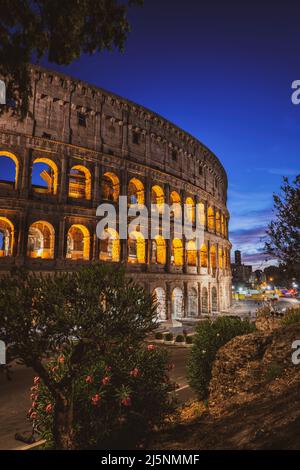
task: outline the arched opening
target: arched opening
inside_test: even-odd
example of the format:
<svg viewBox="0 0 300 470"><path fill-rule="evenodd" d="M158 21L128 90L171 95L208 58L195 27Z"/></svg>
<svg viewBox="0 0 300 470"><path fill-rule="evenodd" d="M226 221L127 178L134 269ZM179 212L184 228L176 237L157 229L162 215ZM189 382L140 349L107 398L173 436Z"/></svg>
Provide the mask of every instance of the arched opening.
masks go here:
<svg viewBox="0 0 300 470"><path fill-rule="evenodd" d="M221 219L219 211L217 211L216 216L216 230L217 234L221 234Z"/></svg>
<svg viewBox="0 0 300 470"><path fill-rule="evenodd" d="M200 249L200 263L202 268L207 268L208 266L208 259L207 246L204 244L203 243Z"/></svg>
<svg viewBox="0 0 300 470"><path fill-rule="evenodd" d="M205 227L206 223L205 208L204 204L203 203L199 203L198 206L198 218L201 226L204 227Z"/></svg>
<svg viewBox="0 0 300 470"><path fill-rule="evenodd" d="M181 198L177 191L172 191L170 195L170 204L171 204L173 211L172 209L171 215L172 215L177 218L181 216Z"/></svg>
<svg viewBox="0 0 300 470"><path fill-rule="evenodd" d="M16 156L10 152L0 151L0 157L1 161L0 166L0 188L17 189L18 180L19 176L19 162Z"/></svg>
<svg viewBox="0 0 300 470"><path fill-rule="evenodd" d="M212 304L212 312L214 312L214 313L218 311L218 300L217 291L216 287L213 287L211 292Z"/></svg>
<svg viewBox="0 0 300 470"><path fill-rule="evenodd" d="M172 318L175 319L179 319L183 318L184 314L184 313L183 292L181 288L177 287L173 289L172 296Z"/></svg>
<svg viewBox="0 0 300 470"><path fill-rule="evenodd" d="M45 221L37 221L30 226L28 236L28 243L27 256L30 258L54 259L55 233L53 226L49 223Z"/></svg>
<svg viewBox="0 0 300 470"><path fill-rule="evenodd" d="M186 210L187 218L189 223L194 224L196 219L196 210L194 198L188 197L186 199Z"/></svg>
<svg viewBox="0 0 300 470"><path fill-rule="evenodd" d="M213 244L210 249L210 261L211 267L212 269L216 269L217 265L217 257L216 248Z"/></svg>
<svg viewBox="0 0 300 470"><path fill-rule="evenodd" d="M102 197L105 201L106 200L114 202L117 202L119 197L120 191L120 184L119 179L115 174L110 172L106 172L103 176L101 186L102 184Z"/></svg>
<svg viewBox="0 0 300 470"><path fill-rule="evenodd" d="M70 227L68 232L67 239L67 249L66 258L72 260L89 260L90 256L90 233L87 227L80 224L75 224Z"/></svg>
<svg viewBox="0 0 300 470"><path fill-rule="evenodd" d="M14 226L11 221L4 217L0 217L0 257L8 257L13 255L14 233Z"/></svg>
<svg viewBox="0 0 300 470"><path fill-rule="evenodd" d="M197 252L196 245L195 241L191 240L187 243L186 247L187 257L187 262L188 266L197 266Z"/></svg>
<svg viewBox="0 0 300 470"><path fill-rule="evenodd" d="M139 180L135 178L134 178L130 180L128 187L128 192L129 202L131 205L138 204L143 205L145 200L144 187L143 183Z"/></svg>
<svg viewBox="0 0 300 470"><path fill-rule="evenodd" d="M223 269L224 265L223 260L223 249L221 248L219 248L219 268L222 269Z"/></svg>
<svg viewBox="0 0 300 470"><path fill-rule="evenodd" d="M120 262L120 244L119 235L117 231L111 228L105 229L106 238L100 239L100 260L107 262Z"/></svg>
<svg viewBox="0 0 300 470"><path fill-rule="evenodd" d="M160 186L156 185L152 187L151 196L151 202L153 205L157 205L158 211L162 213L164 208L164 204L165 200L164 191Z"/></svg>
<svg viewBox="0 0 300 470"><path fill-rule="evenodd" d="M183 254L183 247L182 240L177 238L174 238L172 242L172 250L171 261L172 265L177 266L183 266L184 259Z"/></svg>
<svg viewBox="0 0 300 470"><path fill-rule="evenodd" d="M151 262L154 264L166 265L166 244L165 239L161 236L157 235L153 241L152 239L152 251Z"/></svg>
<svg viewBox="0 0 300 470"><path fill-rule="evenodd" d="M225 238L226 235L225 230L225 218L223 214L221 216L221 230L222 234Z"/></svg>
<svg viewBox="0 0 300 470"><path fill-rule="evenodd" d="M216 230L215 229L215 216L214 211L212 207L209 207L208 210L208 229L212 231Z"/></svg>
<svg viewBox="0 0 300 470"><path fill-rule="evenodd" d="M135 264L144 264L146 261L146 253L145 246L146 246L144 237L143 236L140 232L135 231L130 234L128 241L128 263Z"/></svg>
<svg viewBox="0 0 300 470"><path fill-rule="evenodd" d="M188 317L193 318L199 317L198 316L198 293L196 289L194 288L190 288L188 292Z"/></svg>
<svg viewBox="0 0 300 470"><path fill-rule="evenodd" d="M69 197L78 199L82 199L91 200L91 174L89 170L85 167L81 165L76 165L70 170L69 179Z"/></svg>
<svg viewBox="0 0 300 470"><path fill-rule="evenodd" d="M202 294L201 298L202 304L202 313L207 314L208 312L208 290L205 286L202 290Z"/></svg>
<svg viewBox="0 0 300 470"><path fill-rule="evenodd" d="M31 184L33 189L35 193L46 194L50 194L57 195L58 179L58 171L57 166L52 160L45 158L36 158L33 163Z"/></svg>
<svg viewBox="0 0 300 470"><path fill-rule="evenodd" d="M166 308L166 294L164 289L160 287L159 287L155 289L154 288L153 294L154 300L156 304L157 318L160 321L166 321L167 317Z"/></svg>

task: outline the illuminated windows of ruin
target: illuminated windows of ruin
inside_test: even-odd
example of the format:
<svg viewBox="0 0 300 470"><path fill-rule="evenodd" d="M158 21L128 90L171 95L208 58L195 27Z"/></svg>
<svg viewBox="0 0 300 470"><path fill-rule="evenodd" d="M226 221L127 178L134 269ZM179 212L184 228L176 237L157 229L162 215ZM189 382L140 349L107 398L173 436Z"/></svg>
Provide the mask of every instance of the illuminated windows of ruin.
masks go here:
<svg viewBox="0 0 300 470"><path fill-rule="evenodd" d="M128 241L128 263L134 264L137 263L142 264L146 262L146 251L145 249L146 245L145 240L143 236L140 232L135 231L130 234Z"/></svg>
<svg viewBox="0 0 300 470"><path fill-rule="evenodd" d="M0 257L5 257L12 256L13 252L14 232L14 226L11 221L4 217L0 217Z"/></svg>
<svg viewBox="0 0 300 470"><path fill-rule="evenodd" d="M203 243L200 249L200 261L201 267L206 268L208 267L208 257L207 246L204 244Z"/></svg>
<svg viewBox="0 0 300 470"><path fill-rule="evenodd" d="M151 203L158 206L158 210L162 213L164 209L164 205L165 201L164 193L163 189L160 186L156 185L152 187L151 196Z"/></svg>
<svg viewBox="0 0 300 470"><path fill-rule="evenodd" d="M84 226L79 224L77 225L72 225L68 231L67 240L67 247L66 258L72 260L89 260L90 256L90 231Z"/></svg>
<svg viewBox="0 0 300 470"><path fill-rule="evenodd" d="M58 177L58 170L56 164L52 160L45 158L38 158L33 161L32 176L32 187L35 193L39 193L46 194L50 194L57 195ZM36 184L36 180L38 180L38 184Z"/></svg>
<svg viewBox="0 0 300 470"><path fill-rule="evenodd" d="M128 187L128 193L129 203L133 205L136 204L141 204L141 205L145 203L145 194L144 187L143 183L139 180L135 178L134 178L130 180Z"/></svg>
<svg viewBox="0 0 300 470"><path fill-rule="evenodd" d="M166 244L165 239L161 236L156 236L154 240L152 242L152 263L156 264L165 265L166 263Z"/></svg>
<svg viewBox="0 0 300 470"><path fill-rule="evenodd" d="M184 257L183 256L183 244L181 239L177 238L175 238L172 242L172 258L171 260L173 265L176 266L183 266Z"/></svg>
<svg viewBox="0 0 300 470"><path fill-rule="evenodd" d="M179 218L180 217L182 212L181 205L181 198L178 192L174 191L172 191L170 195L170 203L172 207L171 208L173 209L172 212L173 213L175 217Z"/></svg>
<svg viewBox="0 0 300 470"><path fill-rule="evenodd" d="M154 288L153 294L154 300L156 304L157 318L160 321L164 321L167 319L166 308L166 294L164 289L160 287L159 287L155 289Z"/></svg>
<svg viewBox="0 0 300 470"><path fill-rule="evenodd" d="M197 252L196 245L195 241L191 240L186 244L187 258L187 262L188 266L197 266Z"/></svg>
<svg viewBox="0 0 300 470"><path fill-rule="evenodd" d="M208 228L210 231L214 231L215 229L215 218L214 209L211 207L209 207L208 210Z"/></svg>
<svg viewBox="0 0 300 470"><path fill-rule="evenodd" d="M223 267L223 249L221 248L219 248L219 268L222 269L223 269L224 265Z"/></svg>
<svg viewBox="0 0 300 470"><path fill-rule="evenodd" d="M216 216L216 230L217 234L221 234L221 220L220 213L221 212L217 211Z"/></svg>
<svg viewBox="0 0 300 470"><path fill-rule="evenodd" d="M189 196L186 200L185 205L186 203L186 209L188 222L194 224L196 219L196 209L194 199L190 197Z"/></svg>
<svg viewBox="0 0 300 470"><path fill-rule="evenodd" d="M27 256L31 258L54 259L54 254L55 232L53 226L49 223L45 221L37 221L29 227L28 237Z"/></svg>
<svg viewBox="0 0 300 470"><path fill-rule="evenodd" d="M17 188L19 173L19 162L17 158L14 154L10 152L0 151L0 187L16 189ZM5 172L3 171L5 167Z"/></svg>
<svg viewBox="0 0 300 470"><path fill-rule="evenodd" d="M199 203L198 206L198 216L200 224L203 227L205 227L206 223L205 207L203 203Z"/></svg>
<svg viewBox="0 0 300 470"><path fill-rule="evenodd" d="M211 267L212 269L216 269L217 265L217 255L216 248L213 244L210 249L210 259Z"/></svg>
<svg viewBox="0 0 300 470"><path fill-rule="evenodd" d="M120 262L120 242L118 232L111 228L105 230L107 235L107 239L100 240L100 260L106 262Z"/></svg>
<svg viewBox="0 0 300 470"><path fill-rule="evenodd" d="M85 167L81 165L77 165L72 168L69 175L69 197L80 199L84 199L89 200L91 199L91 174L89 170Z"/></svg>
<svg viewBox="0 0 300 470"><path fill-rule="evenodd" d="M102 180L102 197L105 201L106 200L114 202L117 202L119 197L120 191L120 184L119 179L115 174L110 172L107 172L103 175Z"/></svg>

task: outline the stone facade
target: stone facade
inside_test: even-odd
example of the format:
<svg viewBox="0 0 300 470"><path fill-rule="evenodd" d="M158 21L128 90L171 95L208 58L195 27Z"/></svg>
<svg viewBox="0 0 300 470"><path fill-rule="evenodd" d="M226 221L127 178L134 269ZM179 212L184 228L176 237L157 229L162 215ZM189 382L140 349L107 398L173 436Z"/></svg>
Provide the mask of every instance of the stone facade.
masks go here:
<svg viewBox="0 0 300 470"><path fill-rule="evenodd" d="M11 159L16 169L15 182L0 180L0 269L4 271L16 265L39 271L68 270L99 259L105 262L123 261L129 274L157 296L161 319L180 318L197 318L204 314L229 310L231 301L230 243L228 239L227 178L225 170L215 155L199 141L158 115L138 105L98 88L49 70L32 67L33 94L30 103L30 112L24 121L19 121L11 114L0 116L0 172L2 156ZM203 249L193 252L184 243L178 248L173 240L162 240L163 248L149 239L142 243L142 257L136 252L138 241L115 240L115 245L103 247L96 236L96 209L101 202L107 200L116 204L118 195L128 195L130 200L142 198L147 206L152 202L201 204L205 236ZM32 178L36 165L45 165L41 175L46 185L35 184ZM163 255L158 257L158 249L163 249Z"/></svg>

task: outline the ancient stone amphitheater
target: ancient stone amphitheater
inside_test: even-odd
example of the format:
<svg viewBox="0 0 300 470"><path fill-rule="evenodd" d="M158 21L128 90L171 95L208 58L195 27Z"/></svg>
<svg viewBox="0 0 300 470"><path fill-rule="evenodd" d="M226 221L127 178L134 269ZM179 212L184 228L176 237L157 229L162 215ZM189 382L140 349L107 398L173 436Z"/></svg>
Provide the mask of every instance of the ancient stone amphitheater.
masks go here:
<svg viewBox="0 0 300 470"><path fill-rule="evenodd" d="M226 172L217 157L200 142L165 119L143 107L110 93L67 76L45 69L32 67L32 93L30 112L24 121L18 121L11 113L0 116L0 269L5 272L13 266L21 266L40 271L69 270L93 261L125 264L128 273L148 290L155 293L158 304L158 313L161 320L174 318L195 319L201 316L228 310L231 300L230 243L228 239L227 180ZM171 241L158 236L153 240L145 240L137 230L130 233L127 240L119 240L118 230L110 230L109 239L100 241L96 235L96 209L101 202L109 201L117 206L119 195L127 196L129 206L137 201L149 206L152 202L159 205L177 203L189 205L192 225L196 218L196 207L205 230L204 242L199 250L193 241L179 240L174 233Z"/></svg>

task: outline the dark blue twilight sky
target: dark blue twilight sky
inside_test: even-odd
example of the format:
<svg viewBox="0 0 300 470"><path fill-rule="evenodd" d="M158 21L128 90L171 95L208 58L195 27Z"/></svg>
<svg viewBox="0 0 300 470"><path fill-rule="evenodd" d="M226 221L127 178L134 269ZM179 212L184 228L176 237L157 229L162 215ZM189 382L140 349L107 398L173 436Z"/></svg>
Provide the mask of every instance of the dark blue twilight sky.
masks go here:
<svg viewBox="0 0 300 470"><path fill-rule="evenodd" d="M133 28L123 55L117 52L83 58L70 66L62 68L52 67L131 99L161 114L192 134L214 151L225 167L229 180L228 204L231 215L230 232L234 248L242 249L244 262L261 267L265 264L260 241L272 212L272 192L278 191L283 174L291 178L300 172L300 107L291 103L291 82L300 78L300 1L281 1L185 0L146 0L143 8L134 8L130 15Z"/></svg>

